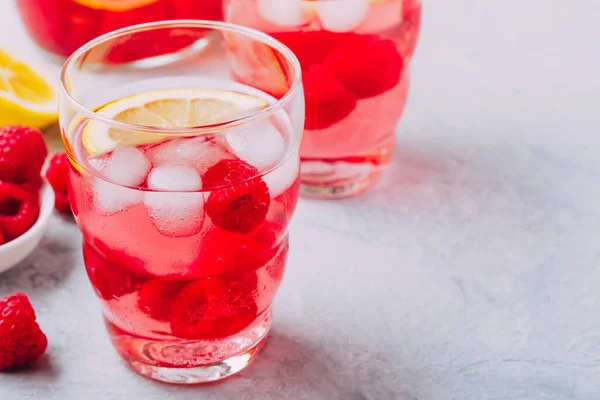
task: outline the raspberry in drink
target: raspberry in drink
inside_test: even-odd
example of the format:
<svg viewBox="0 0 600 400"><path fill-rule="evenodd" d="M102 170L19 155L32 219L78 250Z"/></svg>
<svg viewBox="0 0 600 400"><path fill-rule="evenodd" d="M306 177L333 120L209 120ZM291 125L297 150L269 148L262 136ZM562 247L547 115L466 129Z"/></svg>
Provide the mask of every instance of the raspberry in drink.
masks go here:
<svg viewBox="0 0 600 400"><path fill-rule="evenodd" d="M414 50L420 26L421 0L225 0L224 17L226 21L251 27L268 33L288 46L297 55L302 67L306 101L306 119L301 152L302 163L301 188L303 194L315 197L334 198L351 196L364 190L375 183L392 157L395 143L394 130L403 110L408 92L408 65ZM237 79L246 82L243 75Z"/></svg>
<svg viewBox="0 0 600 400"><path fill-rule="evenodd" d="M88 277L101 303L108 333L117 352L136 371L154 379L174 383L198 383L221 379L241 370L253 359L263 345L271 323L271 304L283 277L288 250L287 227L295 208L299 191L299 147L303 109L301 99L290 93L287 103L266 93L263 89L233 82L195 59L185 76L180 64L158 68L165 76L157 78L156 71L142 70L134 82L112 81L113 76L106 75L107 88L94 106L86 109L65 91L62 104L72 104L71 113L62 108L61 119L65 146L71 162L68 187L73 213L83 235L83 255ZM290 52L273 40L274 63ZM220 29L219 25L185 23L182 29ZM230 26L224 35L243 35ZM205 57L225 57L224 53L216 52ZM156 28L172 29L169 22ZM65 71L76 67L67 63ZM131 34L139 34L134 26ZM124 71L126 81L130 72Z"/></svg>

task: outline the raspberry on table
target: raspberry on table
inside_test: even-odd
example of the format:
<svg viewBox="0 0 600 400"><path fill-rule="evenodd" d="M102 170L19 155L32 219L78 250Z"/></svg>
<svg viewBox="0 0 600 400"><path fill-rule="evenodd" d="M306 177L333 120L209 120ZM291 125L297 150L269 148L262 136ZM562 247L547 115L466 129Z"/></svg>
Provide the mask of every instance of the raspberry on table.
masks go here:
<svg viewBox="0 0 600 400"><path fill-rule="evenodd" d="M0 129L0 181L22 184L38 181L47 153L47 147L42 135L38 130L20 126L5 126Z"/></svg>
<svg viewBox="0 0 600 400"><path fill-rule="evenodd" d="M56 192L63 193L68 193L68 184L69 162L68 158L66 153L57 153L51 157L48 166L46 173L46 177L53 188Z"/></svg>
<svg viewBox="0 0 600 400"><path fill-rule="evenodd" d="M37 193L31 193L17 184L0 181L0 230L4 235L4 240L9 241L13 240L25 233L34 225L38 217L39 211L39 201Z"/></svg>
<svg viewBox="0 0 600 400"><path fill-rule="evenodd" d="M68 195L68 187L69 161L66 153L58 153L51 158L46 172L46 176L55 193L55 208L59 211L65 213L71 213L71 208Z"/></svg>
<svg viewBox="0 0 600 400"><path fill-rule="evenodd" d="M203 177L203 181L207 187L218 187L228 185L234 185L211 191L205 206L205 210L215 225L230 232L247 233L259 226L265 220L270 204L270 195L266 183L258 176L258 170L252 166L240 160L222 160L207 170Z"/></svg>
<svg viewBox="0 0 600 400"><path fill-rule="evenodd" d="M0 245L4 244L4 233L3 235L2 231L0 231Z"/></svg>
<svg viewBox="0 0 600 400"><path fill-rule="evenodd" d="M17 293L0 300L0 370L5 370L11 368L17 368L36 361L45 353L48 344L46 336L41 330L37 322L35 313L27 296L22 293Z"/></svg>

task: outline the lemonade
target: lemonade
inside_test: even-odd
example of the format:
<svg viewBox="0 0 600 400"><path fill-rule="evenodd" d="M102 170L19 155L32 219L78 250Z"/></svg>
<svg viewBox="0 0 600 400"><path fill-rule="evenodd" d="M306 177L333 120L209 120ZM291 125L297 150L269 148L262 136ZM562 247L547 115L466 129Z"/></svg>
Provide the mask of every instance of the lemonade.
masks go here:
<svg viewBox="0 0 600 400"><path fill-rule="evenodd" d="M305 195L322 198L347 197L361 192L375 183L392 157L395 141L394 131L407 99L409 79L408 66L415 47L420 27L421 0L224 0L224 17L226 21L255 28L271 35L291 48L298 57L302 67L306 101L306 121L301 150L302 166L302 191Z"/></svg>
<svg viewBox="0 0 600 400"><path fill-rule="evenodd" d="M83 233L84 260L91 283L103 304L104 316L113 344L122 357L136 368L188 368L215 364L248 351L257 352L270 326L271 303L282 278L288 250L287 225L294 211L299 189L299 161L297 155L287 151L292 134L289 120L285 113L277 113L271 118L218 132L194 136L130 135L92 120L74 123L66 135L73 146L66 149L73 162L69 189L75 217ZM219 124L264 108L269 104L264 99L234 91L200 88L191 88L141 93L114 101L97 109L96 114L119 121L166 128Z"/></svg>

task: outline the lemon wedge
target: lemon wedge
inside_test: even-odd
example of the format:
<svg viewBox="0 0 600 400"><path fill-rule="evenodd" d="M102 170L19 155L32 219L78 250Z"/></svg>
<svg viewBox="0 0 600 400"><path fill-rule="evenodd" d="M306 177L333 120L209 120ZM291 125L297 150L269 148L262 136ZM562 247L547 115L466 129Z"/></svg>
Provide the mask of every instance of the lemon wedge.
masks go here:
<svg viewBox="0 0 600 400"><path fill-rule="evenodd" d="M15 59L0 49L0 126L11 125L24 125L39 129L44 128L57 120L57 102L56 93L52 86L39 74L23 62Z"/></svg>
<svg viewBox="0 0 600 400"><path fill-rule="evenodd" d="M178 128L202 126L221 123L245 116L268 106L267 101L257 97L233 91L198 88L151 91L119 99L103 106L95 111L100 115L118 121L142 126L164 128ZM90 155L95 155L107 152L122 146L134 146L155 143L165 140L169 136L153 133L133 132L112 127L97 121L90 121L84 126L82 134L82 143Z"/></svg>

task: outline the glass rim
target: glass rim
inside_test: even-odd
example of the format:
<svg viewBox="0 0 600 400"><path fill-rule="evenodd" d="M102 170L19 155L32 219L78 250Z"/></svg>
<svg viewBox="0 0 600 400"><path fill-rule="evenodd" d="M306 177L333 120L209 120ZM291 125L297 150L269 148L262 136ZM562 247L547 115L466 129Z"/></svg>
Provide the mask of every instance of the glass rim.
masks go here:
<svg viewBox="0 0 600 400"><path fill-rule="evenodd" d="M64 97L77 112L86 117L119 129L141 132L151 134L175 136L197 135L205 133L213 133L247 124L260 118L267 118L281 110L288 101L300 90L302 83L302 72L299 60L288 47L273 37L254 29L222 21L198 20L192 20L180 19L151 22L129 26L102 35L86 43L70 55L62 66L60 76L60 89ZM67 87L67 73L85 53L108 40L129 34L151 30L155 28L168 28L166 27L191 28L203 28L221 32L225 31L243 35L257 40L269 46L279 52L289 61L294 72L294 80L284 95L273 103L266 107L243 117L215 124L192 127L172 127L168 128L139 125L118 121L100 114L86 107L74 98Z"/></svg>

